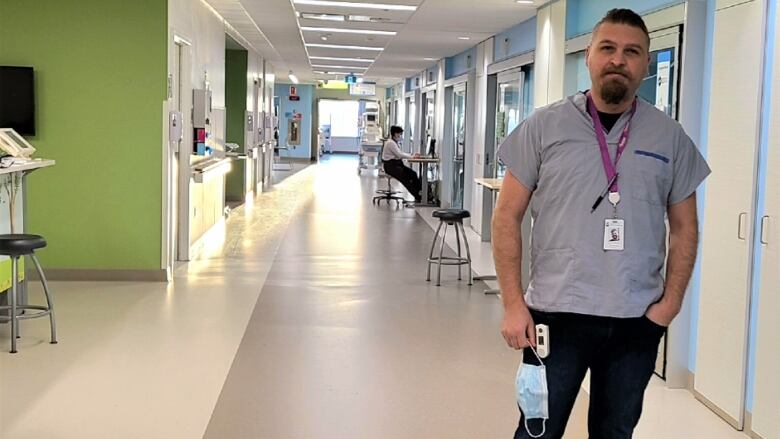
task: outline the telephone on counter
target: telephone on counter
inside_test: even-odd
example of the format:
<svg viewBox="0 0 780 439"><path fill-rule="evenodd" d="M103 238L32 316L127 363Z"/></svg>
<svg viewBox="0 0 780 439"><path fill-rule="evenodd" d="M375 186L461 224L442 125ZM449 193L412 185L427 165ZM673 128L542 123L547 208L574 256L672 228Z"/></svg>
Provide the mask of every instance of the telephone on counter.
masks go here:
<svg viewBox="0 0 780 439"><path fill-rule="evenodd" d="M14 130L10 128L0 128L0 150L13 157L20 158L28 158L37 150L29 143L20 135Z"/></svg>

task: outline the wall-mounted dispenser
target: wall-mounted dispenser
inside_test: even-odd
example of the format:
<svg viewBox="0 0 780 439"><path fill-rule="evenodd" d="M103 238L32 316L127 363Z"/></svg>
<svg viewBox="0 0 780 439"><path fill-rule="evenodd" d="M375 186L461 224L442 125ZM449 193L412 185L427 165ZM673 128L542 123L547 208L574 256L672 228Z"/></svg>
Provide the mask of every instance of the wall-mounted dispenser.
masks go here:
<svg viewBox="0 0 780 439"><path fill-rule="evenodd" d="M209 132L212 106L211 90L195 89L193 92L193 127L194 131L193 142L193 153L201 156L210 154L211 148L207 146L207 141L210 136Z"/></svg>

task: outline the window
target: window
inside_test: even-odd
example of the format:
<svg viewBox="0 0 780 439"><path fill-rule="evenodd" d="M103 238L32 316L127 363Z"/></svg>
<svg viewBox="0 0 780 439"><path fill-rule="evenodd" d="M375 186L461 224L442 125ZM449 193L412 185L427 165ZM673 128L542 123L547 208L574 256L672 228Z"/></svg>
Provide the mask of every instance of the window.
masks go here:
<svg viewBox="0 0 780 439"><path fill-rule="evenodd" d="M344 137L355 138L359 137L358 127L359 117L359 101L320 100L319 105L319 125L321 126L330 124L331 128L331 137Z"/></svg>

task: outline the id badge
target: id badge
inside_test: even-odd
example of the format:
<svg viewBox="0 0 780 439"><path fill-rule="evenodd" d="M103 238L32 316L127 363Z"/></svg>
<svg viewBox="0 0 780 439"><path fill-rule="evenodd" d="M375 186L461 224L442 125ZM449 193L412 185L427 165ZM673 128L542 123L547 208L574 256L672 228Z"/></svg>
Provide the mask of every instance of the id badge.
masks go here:
<svg viewBox="0 0 780 439"><path fill-rule="evenodd" d="M624 233L625 229L624 224L624 220L620 219L605 219L604 238L604 251L624 251L625 239Z"/></svg>

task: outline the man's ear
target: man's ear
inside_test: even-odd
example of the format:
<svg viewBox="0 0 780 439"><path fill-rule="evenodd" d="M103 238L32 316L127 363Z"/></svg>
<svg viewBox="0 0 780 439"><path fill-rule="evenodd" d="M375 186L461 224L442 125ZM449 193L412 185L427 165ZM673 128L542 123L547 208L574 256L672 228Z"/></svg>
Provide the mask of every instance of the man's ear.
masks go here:
<svg viewBox="0 0 780 439"><path fill-rule="evenodd" d="M585 50L585 63L586 67L589 67L589 54L592 46L588 45Z"/></svg>

